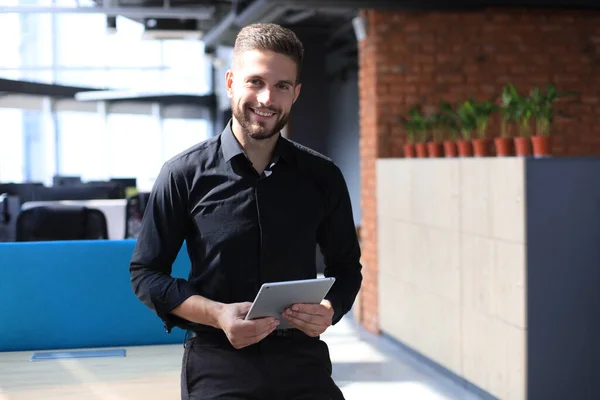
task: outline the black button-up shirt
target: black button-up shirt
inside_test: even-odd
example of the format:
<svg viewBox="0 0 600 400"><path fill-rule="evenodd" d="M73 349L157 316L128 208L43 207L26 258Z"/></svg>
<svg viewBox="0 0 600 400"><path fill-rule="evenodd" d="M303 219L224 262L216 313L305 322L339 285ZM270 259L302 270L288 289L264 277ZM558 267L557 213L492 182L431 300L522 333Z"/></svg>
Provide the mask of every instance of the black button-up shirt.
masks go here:
<svg viewBox="0 0 600 400"><path fill-rule="evenodd" d="M168 332L174 326L191 330L214 329L184 320L169 312L195 293L218 302L228 303L253 301L262 283L316 278L316 251L318 242L324 257L325 275L337 278L326 298L334 305L334 324L351 308L362 281L359 247L347 187L340 169L328 158L280 136L275 147L271 164L260 176L246 156L228 124L222 134L201 143L176 156L164 164L151 192L130 266L131 281L135 294L163 320ZM170 277L171 266L185 241L191 262L191 273L187 280Z"/></svg>

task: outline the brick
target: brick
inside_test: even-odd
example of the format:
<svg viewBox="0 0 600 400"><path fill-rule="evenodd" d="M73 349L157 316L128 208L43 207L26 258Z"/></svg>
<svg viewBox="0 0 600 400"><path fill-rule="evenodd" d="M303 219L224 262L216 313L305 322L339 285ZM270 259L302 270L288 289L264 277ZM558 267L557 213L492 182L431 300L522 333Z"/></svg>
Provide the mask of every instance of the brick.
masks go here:
<svg viewBox="0 0 600 400"><path fill-rule="evenodd" d="M598 95L594 96L590 95L582 95L581 98L582 103L587 104L598 104L600 99ZM599 127L600 127L600 125L596 125Z"/></svg>

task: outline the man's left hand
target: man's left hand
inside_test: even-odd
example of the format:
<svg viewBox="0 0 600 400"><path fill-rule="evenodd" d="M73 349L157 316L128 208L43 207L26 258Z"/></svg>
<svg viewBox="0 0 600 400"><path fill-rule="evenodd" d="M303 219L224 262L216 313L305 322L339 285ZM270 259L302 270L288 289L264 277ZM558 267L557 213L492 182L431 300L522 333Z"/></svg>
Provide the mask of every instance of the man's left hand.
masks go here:
<svg viewBox="0 0 600 400"><path fill-rule="evenodd" d="M327 300L323 300L320 304L295 304L285 310L282 316L291 326L300 330L312 337L316 337L322 334L328 327L332 325L332 320L334 313L331 303Z"/></svg>

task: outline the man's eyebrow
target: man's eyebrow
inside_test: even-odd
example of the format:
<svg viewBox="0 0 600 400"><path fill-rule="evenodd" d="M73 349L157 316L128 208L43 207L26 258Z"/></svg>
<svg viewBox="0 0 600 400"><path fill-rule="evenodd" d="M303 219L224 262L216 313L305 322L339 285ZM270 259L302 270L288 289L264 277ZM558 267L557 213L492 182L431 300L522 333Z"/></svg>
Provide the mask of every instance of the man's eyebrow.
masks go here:
<svg viewBox="0 0 600 400"><path fill-rule="evenodd" d="M277 83L279 84L286 84L290 86L294 86L294 83L291 81L286 80L282 80Z"/></svg>
<svg viewBox="0 0 600 400"><path fill-rule="evenodd" d="M281 80L276 83L278 84L286 84L290 86L294 86L294 82L289 80ZM255 75L247 77L247 80L254 79L264 80L266 79L259 75Z"/></svg>

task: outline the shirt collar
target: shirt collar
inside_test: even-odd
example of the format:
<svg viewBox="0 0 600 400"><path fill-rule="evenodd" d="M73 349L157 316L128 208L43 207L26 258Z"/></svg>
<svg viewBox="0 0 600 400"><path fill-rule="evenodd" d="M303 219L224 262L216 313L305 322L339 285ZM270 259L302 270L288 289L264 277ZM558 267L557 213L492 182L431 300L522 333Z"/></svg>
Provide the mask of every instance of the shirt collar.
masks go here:
<svg viewBox="0 0 600 400"><path fill-rule="evenodd" d="M222 151L226 162L229 162L231 159L240 154L243 154L243 150L241 146L235 137L231 129L231 119L227 124L222 133L220 138Z"/></svg>
<svg viewBox="0 0 600 400"><path fill-rule="evenodd" d="M228 162L233 158L244 153L243 149L233 133L231 128L232 120L230 120L227 124L222 133L220 138L222 151L225 161ZM281 158L290 163L294 162L293 144L280 134L273 153L273 160L277 161Z"/></svg>

